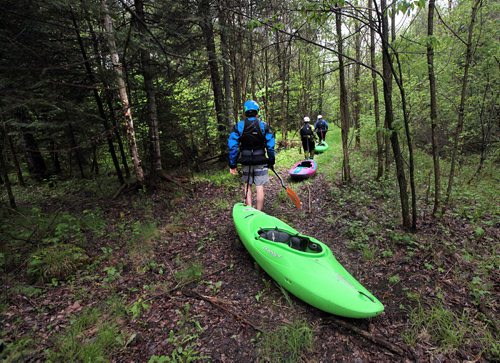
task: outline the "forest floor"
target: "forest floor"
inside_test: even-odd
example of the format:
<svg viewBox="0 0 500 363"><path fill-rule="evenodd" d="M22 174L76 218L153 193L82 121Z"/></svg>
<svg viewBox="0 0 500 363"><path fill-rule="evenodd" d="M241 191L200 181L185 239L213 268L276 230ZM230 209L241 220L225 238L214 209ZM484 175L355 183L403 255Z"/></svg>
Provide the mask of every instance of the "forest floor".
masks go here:
<svg viewBox="0 0 500 363"><path fill-rule="evenodd" d="M232 205L243 198L238 180L197 180L190 185L192 192L168 189L146 194L125 194L114 200L107 197L96 199L81 191L46 200L41 210L52 214L64 207L76 215L100 208L99 219L105 220L100 233L88 234L84 245L91 262L70 278L43 283L30 281L24 272L26 262L13 269L6 268L2 278L2 351L6 360L34 361L48 359L54 361L82 359L81 350L103 350L111 361L185 361L189 359L226 362L275 361L329 362L334 361L485 361L498 359L498 301L499 291L498 246L500 227L497 216L483 215L481 226L470 218L451 213L434 220L425 209L419 217L418 233L407 233L399 228L397 201L380 185L360 180L349 186L327 180L327 172L305 182L289 184L300 196L305 207L301 210L295 210L273 176L266 188L265 212L278 217L303 233L314 236L328 245L341 264L385 305L385 313L375 318L358 320L333 317L310 306L282 290L254 261L238 239L231 216ZM282 177L286 177L286 168L281 168Z"/></svg>

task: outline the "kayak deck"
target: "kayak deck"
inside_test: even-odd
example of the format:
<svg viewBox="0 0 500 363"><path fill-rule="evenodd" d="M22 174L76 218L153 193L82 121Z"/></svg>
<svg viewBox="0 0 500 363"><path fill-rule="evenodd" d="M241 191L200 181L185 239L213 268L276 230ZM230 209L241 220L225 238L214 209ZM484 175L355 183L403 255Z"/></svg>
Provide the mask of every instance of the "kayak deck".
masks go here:
<svg viewBox="0 0 500 363"><path fill-rule="evenodd" d="M319 309L337 315L354 318L365 318L375 316L381 313L384 309L383 305L344 268L335 258L328 246L314 238L300 233L282 221L241 203L237 203L233 208L233 217L238 234L247 250L261 267L280 285L298 298Z"/></svg>

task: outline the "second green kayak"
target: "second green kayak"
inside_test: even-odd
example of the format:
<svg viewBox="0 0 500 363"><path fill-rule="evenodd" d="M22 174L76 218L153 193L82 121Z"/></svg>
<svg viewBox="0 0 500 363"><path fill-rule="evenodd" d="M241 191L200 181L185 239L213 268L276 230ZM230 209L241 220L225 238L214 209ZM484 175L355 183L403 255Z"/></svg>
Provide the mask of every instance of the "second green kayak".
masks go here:
<svg viewBox="0 0 500 363"><path fill-rule="evenodd" d="M282 221L241 203L236 203L233 208L233 218L238 235L246 248L259 265L280 285L298 298L323 311L341 316L353 318L366 318L375 316L383 312L384 308L381 302L356 280L336 259L328 246L314 238L300 233Z"/></svg>
<svg viewBox="0 0 500 363"><path fill-rule="evenodd" d="M325 141L321 141L316 145L315 150L316 153L322 153L326 151L329 147L327 143Z"/></svg>

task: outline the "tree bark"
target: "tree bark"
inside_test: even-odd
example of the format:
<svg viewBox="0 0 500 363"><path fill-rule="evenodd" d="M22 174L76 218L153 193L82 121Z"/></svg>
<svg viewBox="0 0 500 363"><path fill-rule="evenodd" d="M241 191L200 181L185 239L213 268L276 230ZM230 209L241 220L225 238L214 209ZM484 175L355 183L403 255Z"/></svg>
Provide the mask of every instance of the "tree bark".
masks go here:
<svg viewBox="0 0 500 363"><path fill-rule="evenodd" d="M102 8L104 16L104 23L105 33L113 66L115 72L124 116L130 152L133 162L137 183L141 185L144 183L144 175L138 150L136 141L134 124L123 74L123 68L120 62L115 39L112 20L108 10L106 0L102 0Z"/></svg>
<svg viewBox="0 0 500 363"><path fill-rule="evenodd" d="M341 8L336 4L335 12L336 24L339 68L340 88L340 105L341 127L342 144L343 154L343 181L349 183L351 182L350 167L349 159L348 142L350 121L347 94L343 54L342 24L341 21Z"/></svg>
<svg viewBox="0 0 500 363"><path fill-rule="evenodd" d="M384 133L381 128L380 121L380 111L378 90L376 69L375 50L375 31L373 27L370 27L370 65L372 68L371 72L372 80L372 86L374 105L374 114L376 129L377 153L377 174L376 179L379 180L383 176L384 170ZM369 8L369 22L373 23L372 9L373 5L373 0L369 0L368 6Z"/></svg>
<svg viewBox="0 0 500 363"><path fill-rule="evenodd" d="M393 151L396 167L396 172L399 188L402 213L402 223L405 228L411 228L411 223L410 219L406 177L404 169L404 162L399 142L398 134L393 125L394 118L392 100L392 72L391 57L389 53L389 29L386 0L381 0L381 8L378 15L381 19L382 23L382 38L384 89L385 113L385 123L387 124L390 135L390 139Z"/></svg>
<svg viewBox="0 0 500 363"><path fill-rule="evenodd" d="M205 39L208 61L208 65L210 72L213 94L214 92L214 99L217 123L219 146L221 154L225 153L227 146L227 137L228 129L231 125L224 120L223 99L223 95L221 83L218 66L215 42L215 36L213 28L212 19L209 0L200 0L199 6L200 26L202 28Z"/></svg>
<svg viewBox="0 0 500 363"><path fill-rule="evenodd" d="M3 135L0 135L2 139L2 142L0 142L0 172L8 195L9 201L11 208L15 209L17 208L14 195L12 191L12 188L8 174L7 166L5 161L4 154L4 150L3 146L5 143L7 136L7 134ZM3 134L4 132L0 133Z"/></svg>
<svg viewBox="0 0 500 363"><path fill-rule="evenodd" d="M20 186L25 187L26 185L23 177L21 168L17 157L17 153L11 136L9 135L5 126L4 124L4 130L6 137L8 140L9 145L11 153L14 163L16 171L18 182Z"/></svg>
<svg viewBox="0 0 500 363"><path fill-rule="evenodd" d="M458 118L454 136L450 170L447 189L445 205L448 206L450 201L454 181L456 160L459 147L459 141L460 141L464 123L464 109L467 96L469 71L472 59L473 50L472 39L477 13L482 3L482 0L474 0L474 2L471 11L471 18L468 29L468 35L466 47L466 54L461 89L461 97L458 112Z"/></svg>
<svg viewBox="0 0 500 363"><path fill-rule="evenodd" d="M71 152L73 152L82 178L86 178L85 177L83 166L83 158L81 152L80 147L76 141L73 128L71 123L68 123L68 125L67 132L70 143Z"/></svg>
<svg viewBox="0 0 500 363"><path fill-rule="evenodd" d="M230 128L233 123L233 115L234 109L231 85L230 53L229 48L228 26L227 16L228 18L227 10L224 8L228 5L226 1L222 0L222 3L219 9L219 17L221 32L221 43L223 75L224 92L225 110L226 123Z"/></svg>
<svg viewBox="0 0 500 363"><path fill-rule="evenodd" d="M120 136L118 124L114 110L113 103L113 97L107 80L102 75L101 80L104 87L104 92L110 115L112 124L112 131L114 134L118 144L122 164L125 171L126 178L130 179L130 172L125 153L121 136ZM110 127L108 121L99 92L95 88L93 92L103 124L105 130L108 147L120 184L124 183L123 175L119 164L114 145ZM93 28L90 20L87 15L87 23L92 39L94 54L97 60L99 59L100 66L104 68L104 64L99 47L99 42ZM85 61L86 71L90 81L94 83L95 81L95 77L90 66L83 43L79 41L81 50ZM79 30L77 34L79 37Z"/></svg>
<svg viewBox="0 0 500 363"><path fill-rule="evenodd" d="M57 150L57 147L55 142L52 138L50 141L50 154L55 175L56 174L60 174L61 172L61 167L59 159L59 150Z"/></svg>
<svg viewBox="0 0 500 363"><path fill-rule="evenodd" d="M158 175L158 171L162 170L161 154L159 132L158 118L156 98L156 92L154 86L154 73L152 68L150 52L142 46L140 48L140 54L142 66L142 72L144 79L144 86L146 91L149 129L149 146L151 157L151 166L150 177L154 183ZM147 34L143 0L135 0L136 13L138 17L137 25L138 29L142 36L141 45L145 42Z"/></svg>
<svg viewBox="0 0 500 363"><path fill-rule="evenodd" d="M47 170L45 162L43 157L38 147L38 145L33 135L27 131L23 129L23 136L27 162L29 171L31 176L36 180L40 181L47 176Z"/></svg>
<svg viewBox="0 0 500 363"><path fill-rule="evenodd" d="M440 172L439 147L436 134L437 130L437 110L436 87L436 82L434 70L434 51L432 39L433 35L434 19L435 0L429 0L428 17L427 61L430 92L430 108L431 130L431 135L432 153L434 169L434 205L432 215L434 216L440 205L440 195L441 191Z"/></svg>
<svg viewBox="0 0 500 363"><path fill-rule="evenodd" d="M353 104L353 118L355 130L355 148L359 150L361 146L360 137L360 110L361 106L360 95L360 73L361 67L359 63L355 63L354 68L354 81ZM355 28L355 56L356 60L361 60L361 27L359 21L355 20L356 23Z"/></svg>
<svg viewBox="0 0 500 363"><path fill-rule="evenodd" d="M115 148L109 125L101 98L97 89L96 80L85 49L78 24L72 10L71 13L77 39L85 66L85 71L90 82L94 87L92 90L99 114L101 118L104 129L106 132L106 139L108 143L108 148L118 179L119 184L123 184L125 181L116 156ZM91 33L95 51L97 57L97 39L89 21L88 21L90 33Z"/></svg>

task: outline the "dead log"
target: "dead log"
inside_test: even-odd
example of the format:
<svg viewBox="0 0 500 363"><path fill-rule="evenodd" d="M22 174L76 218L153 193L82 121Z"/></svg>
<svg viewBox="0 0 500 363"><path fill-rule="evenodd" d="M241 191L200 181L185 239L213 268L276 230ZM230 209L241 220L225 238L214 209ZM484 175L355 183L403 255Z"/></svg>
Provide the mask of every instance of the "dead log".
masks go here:
<svg viewBox="0 0 500 363"><path fill-rule="evenodd" d="M116 199L129 185L128 183L123 183L120 187L115 193L112 197L112 199Z"/></svg>
<svg viewBox="0 0 500 363"><path fill-rule="evenodd" d="M223 305L228 305L228 303L222 300L215 297L208 296L202 295L194 291L183 291L184 294L189 297L193 297L201 299L211 303L211 304L232 315L237 319L252 327L255 330L264 333L265 331L251 322L243 316L233 311L225 306Z"/></svg>
<svg viewBox="0 0 500 363"><path fill-rule="evenodd" d="M389 341L379 336L375 336L366 331L359 328L345 321L339 319L335 317L332 316L325 319L330 321L361 336L370 341L402 357L404 357L409 354L413 356L415 354L408 349L404 349Z"/></svg>

